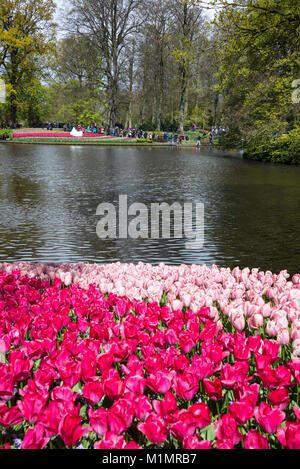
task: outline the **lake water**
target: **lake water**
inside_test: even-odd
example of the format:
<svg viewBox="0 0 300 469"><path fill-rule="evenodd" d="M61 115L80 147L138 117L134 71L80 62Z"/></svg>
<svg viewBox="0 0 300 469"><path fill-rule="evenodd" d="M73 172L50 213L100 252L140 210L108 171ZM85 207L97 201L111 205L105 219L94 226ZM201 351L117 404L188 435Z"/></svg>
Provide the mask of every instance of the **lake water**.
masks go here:
<svg viewBox="0 0 300 469"><path fill-rule="evenodd" d="M214 264L227 267L255 267L276 272L286 268L291 274L300 272L300 167L265 164L243 160L240 155L227 155L216 150L187 148L178 150L170 147L158 147L154 148L10 144L2 143L0 147L0 261L66 262L71 263L93 262L102 263L121 261L136 263L140 261L156 264L163 262L170 264ZM205 235L203 249L185 249L186 239L99 239L96 233L96 225L100 218L95 212L100 202L111 202L117 208L120 195L128 195L128 206L135 202L145 203L148 208L154 202L204 203Z"/></svg>

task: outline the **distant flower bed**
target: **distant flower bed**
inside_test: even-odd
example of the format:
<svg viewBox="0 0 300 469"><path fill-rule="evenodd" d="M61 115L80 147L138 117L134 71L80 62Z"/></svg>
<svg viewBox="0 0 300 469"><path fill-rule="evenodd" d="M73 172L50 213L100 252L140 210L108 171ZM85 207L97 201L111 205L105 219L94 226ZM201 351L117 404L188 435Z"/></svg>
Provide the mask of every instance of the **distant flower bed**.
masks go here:
<svg viewBox="0 0 300 469"><path fill-rule="evenodd" d="M36 137L57 137L62 138L60 137L79 138L77 137L72 136L69 132L39 132L19 133L19 132L13 134L13 138L17 138ZM85 133L84 135L83 133L83 137L99 137L104 135L105 134L93 133Z"/></svg>
<svg viewBox="0 0 300 469"><path fill-rule="evenodd" d="M182 448L186 449L279 448L300 449L300 421L299 396L300 372L300 275L296 275L289 281L287 271L276 274L246 269L219 269L215 266L152 266L148 264L66 265L51 264L1 263L0 268L0 424L3 428L0 437L0 446L6 448L56 448L135 449Z"/></svg>

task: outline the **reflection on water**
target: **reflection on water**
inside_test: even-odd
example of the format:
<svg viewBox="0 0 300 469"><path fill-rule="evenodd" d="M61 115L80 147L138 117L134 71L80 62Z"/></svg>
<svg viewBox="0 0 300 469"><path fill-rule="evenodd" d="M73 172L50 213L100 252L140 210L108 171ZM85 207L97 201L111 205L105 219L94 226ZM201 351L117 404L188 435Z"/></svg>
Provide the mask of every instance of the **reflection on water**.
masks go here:
<svg viewBox="0 0 300 469"><path fill-rule="evenodd" d="M135 262L142 261L156 264L163 262L170 264L192 263L225 266L255 267L276 272L286 268L291 273L300 272L300 167L273 165L245 161L239 156L229 156L217 151L191 149L78 146L63 146L0 144L0 261L24 260L50 262ZM96 208L100 202L112 202L117 208L120 194L128 194L128 205L138 201L147 205L157 202L183 202L203 203L205 207L205 243L201 250L185 250L185 239L152 239L100 240L96 234L96 225L100 218L96 216Z"/></svg>

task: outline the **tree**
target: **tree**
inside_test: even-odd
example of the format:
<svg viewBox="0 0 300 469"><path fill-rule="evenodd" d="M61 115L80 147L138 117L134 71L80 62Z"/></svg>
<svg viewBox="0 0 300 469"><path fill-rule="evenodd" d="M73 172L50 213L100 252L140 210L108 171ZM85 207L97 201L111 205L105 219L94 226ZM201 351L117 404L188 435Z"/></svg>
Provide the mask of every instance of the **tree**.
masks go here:
<svg viewBox="0 0 300 469"><path fill-rule="evenodd" d="M190 77L190 68L195 59L195 46L196 38L200 28L201 21L202 9L197 6L193 0L180 0L174 4L174 22L177 33L177 44L174 49L174 56L175 60L178 65L180 94L179 111L179 128L180 132L184 132L184 122L186 118L187 108L187 96L188 84Z"/></svg>
<svg viewBox="0 0 300 469"><path fill-rule="evenodd" d="M220 13L216 21L219 32L218 40L220 45L218 80L219 91L223 92L224 98L225 119L231 129L239 131L251 138L266 135L270 137L275 130L288 130L294 127L300 108L291 102L293 80L299 76L300 70L300 22L299 9L295 8L295 2L291 0L245 0L238 2L233 2L229 7L228 2L223 2L224 8Z"/></svg>
<svg viewBox="0 0 300 469"><path fill-rule="evenodd" d="M55 4L53 0L2 0L0 4L0 67L7 85L8 95L10 103L10 117L11 123L14 127L17 122L18 101L27 81L33 80L38 71L38 57L43 56L53 49L54 31L53 17L55 10Z"/></svg>
<svg viewBox="0 0 300 469"><path fill-rule="evenodd" d="M120 75L123 68L124 52L128 40L137 29L138 23L136 14L140 1L138 0L72 0L72 8L69 21L73 32L75 27L76 33L87 38L90 42L98 51L100 56L103 61L103 67L108 105L108 123L110 127L114 126L116 122L118 111L118 100Z"/></svg>

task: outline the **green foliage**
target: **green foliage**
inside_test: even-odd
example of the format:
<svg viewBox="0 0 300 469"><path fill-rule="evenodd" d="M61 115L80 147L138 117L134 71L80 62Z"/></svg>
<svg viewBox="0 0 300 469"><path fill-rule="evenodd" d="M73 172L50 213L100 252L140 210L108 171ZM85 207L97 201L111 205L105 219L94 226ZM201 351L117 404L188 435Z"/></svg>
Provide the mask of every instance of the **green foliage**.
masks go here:
<svg viewBox="0 0 300 469"><path fill-rule="evenodd" d="M153 143L152 139L146 138L147 139L143 138L140 138L135 141L138 143L148 143L152 144Z"/></svg>
<svg viewBox="0 0 300 469"><path fill-rule="evenodd" d="M13 135L13 131L10 129L0 129L0 140L11 140Z"/></svg>
<svg viewBox="0 0 300 469"><path fill-rule="evenodd" d="M292 103L292 82L300 76L300 61L299 57L300 39L300 22L299 9L295 8L295 0L258 0L254 2L249 0L234 2L231 6L224 0L224 8L219 15L216 24L219 30L217 55L219 62L219 69L217 75L217 88L222 94L224 99L223 106L224 125L244 135L252 151L260 145L262 150L255 154L271 154L274 161L279 159L269 147L271 137L274 130L285 132L293 129L299 121L299 104ZM270 144L284 152L282 159L293 162L296 158L290 148L286 149L285 144Z"/></svg>
<svg viewBox="0 0 300 469"><path fill-rule="evenodd" d="M62 106L57 113L57 119L62 122L70 122L74 124L78 124L82 125L86 127L93 122L100 124L103 120L103 112L101 112L100 106L98 102L94 99L91 98L87 100L77 100L68 104Z"/></svg>
<svg viewBox="0 0 300 469"><path fill-rule="evenodd" d="M28 101L32 103L27 105L34 115L36 113L33 107L33 103L29 84L35 83L41 77L41 70L45 68L45 60L41 63L39 58L47 56L53 51L54 43L54 25L51 21L55 11L55 4L53 0L1 0L0 7L0 68L3 73L3 78L6 82L7 100L7 105L9 109L10 121L14 126L17 123L18 113L21 107Z"/></svg>
<svg viewBox="0 0 300 469"><path fill-rule="evenodd" d="M275 163L296 164L300 164L300 126L292 131L287 135L280 138L273 139L272 141L264 141L255 145L252 141L246 145L246 150L244 156L249 159Z"/></svg>
<svg viewBox="0 0 300 469"><path fill-rule="evenodd" d="M240 149L242 148L243 144L241 135L240 135L236 133L229 133L222 136L219 136L218 139L217 147L223 150Z"/></svg>

